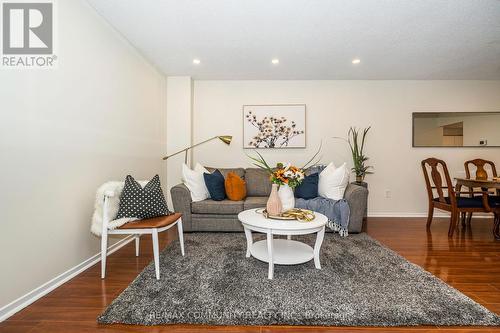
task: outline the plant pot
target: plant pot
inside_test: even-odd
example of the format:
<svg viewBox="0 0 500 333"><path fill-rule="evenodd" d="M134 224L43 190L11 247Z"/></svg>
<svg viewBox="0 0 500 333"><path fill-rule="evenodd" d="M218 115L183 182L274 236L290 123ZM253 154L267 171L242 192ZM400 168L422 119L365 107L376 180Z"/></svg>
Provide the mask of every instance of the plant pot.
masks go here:
<svg viewBox="0 0 500 333"><path fill-rule="evenodd" d="M295 200L294 193L291 187L286 184L282 185L280 185L278 192L279 197L281 201L282 209L284 211L286 211L295 207Z"/></svg>
<svg viewBox="0 0 500 333"><path fill-rule="evenodd" d="M269 197L267 201L266 208L268 214L273 215L280 215L282 212L282 204L280 198L278 194L278 185L276 184L272 184L272 189Z"/></svg>
<svg viewBox="0 0 500 333"><path fill-rule="evenodd" d="M362 183L363 182L363 178L365 177L361 176L356 176L356 182L358 183Z"/></svg>

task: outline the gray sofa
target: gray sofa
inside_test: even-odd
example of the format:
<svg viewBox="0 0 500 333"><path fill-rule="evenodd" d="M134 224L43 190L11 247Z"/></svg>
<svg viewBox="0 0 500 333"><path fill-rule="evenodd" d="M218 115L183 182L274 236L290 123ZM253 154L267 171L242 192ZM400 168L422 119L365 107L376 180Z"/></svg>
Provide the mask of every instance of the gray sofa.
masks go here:
<svg viewBox="0 0 500 333"><path fill-rule="evenodd" d="M265 207L269 195L271 190L271 184L269 180L269 176L264 170L256 168L245 168L224 169L218 168L225 178L228 172L234 172L246 181L247 198L241 201L232 201L230 200L216 201L209 199L197 202L192 202L189 189L182 183L171 188L171 197L173 202L174 210L183 214L183 221L184 231L189 232L212 232L216 231L225 232L234 232L243 231L241 224L238 220L237 216L239 212L248 209ZM349 184L345 192L344 197L347 201L351 210L349 227L348 229L350 233L356 233L361 232L364 216L367 205L368 189L353 184ZM211 173L214 168L207 168Z"/></svg>

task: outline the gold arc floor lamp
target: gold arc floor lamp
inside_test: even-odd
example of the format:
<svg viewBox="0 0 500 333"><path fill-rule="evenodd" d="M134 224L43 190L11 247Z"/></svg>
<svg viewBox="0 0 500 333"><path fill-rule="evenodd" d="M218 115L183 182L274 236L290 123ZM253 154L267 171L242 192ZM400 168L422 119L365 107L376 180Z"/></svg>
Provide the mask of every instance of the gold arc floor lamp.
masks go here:
<svg viewBox="0 0 500 333"><path fill-rule="evenodd" d="M169 158L179 154L183 152L185 152L185 163L187 163L187 154L188 150L205 143L215 139L219 139L227 145L231 145L230 144L232 140L232 136L228 135L223 135L221 136L215 136L213 137L183 149L176 152L167 156L163 157L163 160L167 160Z"/></svg>

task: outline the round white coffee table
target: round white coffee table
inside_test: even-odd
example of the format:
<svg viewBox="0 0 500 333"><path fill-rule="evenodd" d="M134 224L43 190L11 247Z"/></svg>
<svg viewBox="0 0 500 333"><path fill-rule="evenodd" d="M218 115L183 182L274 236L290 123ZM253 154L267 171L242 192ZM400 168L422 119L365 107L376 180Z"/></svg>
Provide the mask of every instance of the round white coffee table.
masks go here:
<svg viewBox="0 0 500 333"><path fill-rule="evenodd" d="M319 254L324 236L327 217L319 213L315 213L315 220L308 222L302 222L294 220L281 220L267 219L255 209L250 209L239 213L238 218L244 227L247 243L246 257L252 256L257 259L269 263L268 278L272 280L274 273L274 264L285 265L294 265L304 263L314 259L315 267L321 269ZM312 233L317 233L314 249L310 246L304 243L290 239L292 235L303 235ZM267 234L267 239L253 243L252 232L253 231ZM288 239L273 239L273 235L286 235Z"/></svg>

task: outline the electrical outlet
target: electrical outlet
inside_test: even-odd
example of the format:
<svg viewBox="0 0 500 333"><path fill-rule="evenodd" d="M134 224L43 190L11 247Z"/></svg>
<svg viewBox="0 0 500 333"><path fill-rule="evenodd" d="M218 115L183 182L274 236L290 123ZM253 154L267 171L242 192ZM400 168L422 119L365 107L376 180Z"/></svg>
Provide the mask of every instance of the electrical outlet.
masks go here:
<svg viewBox="0 0 500 333"><path fill-rule="evenodd" d="M385 197L387 198L391 198L391 190L387 189L386 191L385 189Z"/></svg>

